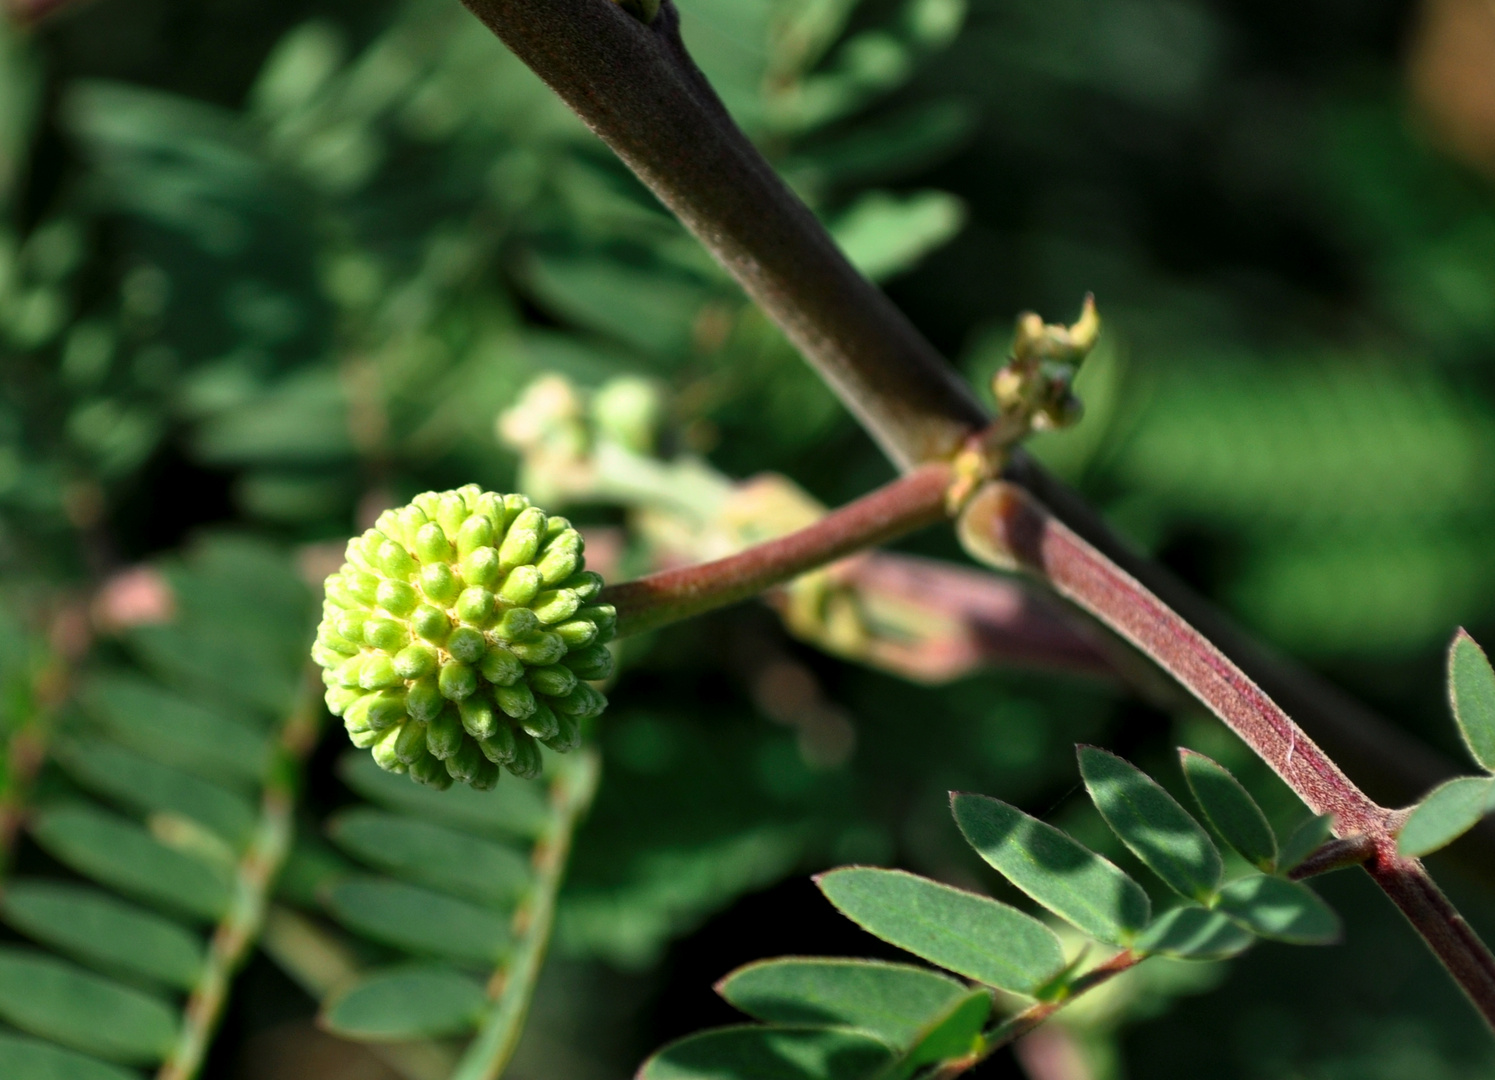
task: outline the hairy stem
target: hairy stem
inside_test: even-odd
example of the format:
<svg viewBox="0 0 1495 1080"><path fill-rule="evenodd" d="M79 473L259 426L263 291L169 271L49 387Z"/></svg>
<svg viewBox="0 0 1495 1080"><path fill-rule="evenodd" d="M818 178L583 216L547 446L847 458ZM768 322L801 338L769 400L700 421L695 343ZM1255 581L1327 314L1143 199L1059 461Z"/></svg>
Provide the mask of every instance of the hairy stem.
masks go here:
<svg viewBox="0 0 1495 1080"><path fill-rule="evenodd" d="M302 763L315 745L322 714L321 683L314 670L309 668L297 703L281 730L276 752L268 770L258 825L236 869L233 903L227 915L216 927L204 966L186 1003L182 1027L173 1049L157 1073L157 1080L190 1080L198 1074L227 1001L231 980L258 938L265 920L268 897L291 846L297 781Z"/></svg>
<svg viewBox="0 0 1495 1080"><path fill-rule="evenodd" d="M884 295L854 269L808 208L791 192L731 118L680 42L678 9L668 0L648 26L609 0L463 0L467 5L586 122L684 223L817 368L893 460L905 466L953 455L967 435L985 424L985 413L943 360Z"/></svg>
<svg viewBox="0 0 1495 1080"><path fill-rule="evenodd" d="M1157 662L1244 740L1315 813L1334 815L1336 836L1367 836L1374 844L1375 856L1366 865L1371 875L1404 914L1489 1023L1495 1029L1495 958L1427 875L1419 862L1395 856L1395 834L1402 816L1370 800L1284 711L1215 645L1128 574L1057 519L1031 495L1014 484L999 482L987 485L968 504L959 522L960 537L974 557L998 567L1021 569L1041 578L1066 598L1093 614Z"/></svg>
<svg viewBox="0 0 1495 1080"><path fill-rule="evenodd" d="M519 943L508 964L495 975L488 990L497 1003L449 1080L495 1080L503 1071L517 1047L551 935L557 899L567 863L574 832L591 803L600 774L600 760L594 749L584 749L565 759L551 789L553 812L550 824L536 845L532 856L536 879L514 918L514 934Z"/></svg>
<svg viewBox="0 0 1495 1080"><path fill-rule="evenodd" d="M948 465L924 465L866 496L832 512L806 528L720 560L656 574L605 589L601 599L617 607L619 635L642 632L744 600L807 571L946 518L946 496L953 474Z"/></svg>

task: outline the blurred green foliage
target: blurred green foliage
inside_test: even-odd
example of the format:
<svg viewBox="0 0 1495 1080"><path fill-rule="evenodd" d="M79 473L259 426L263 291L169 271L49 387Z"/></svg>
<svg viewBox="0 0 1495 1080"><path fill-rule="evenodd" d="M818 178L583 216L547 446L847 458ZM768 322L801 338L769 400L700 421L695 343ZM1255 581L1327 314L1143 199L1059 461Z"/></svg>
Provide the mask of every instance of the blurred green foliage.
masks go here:
<svg viewBox="0 0 1495 1080"><path fill-rule="evenodd" d="M98 0L0 48L0 710L12 733L47 725L48 672L65 662L81 596L136 559L185 546L201 527L231 523L281 547L338 539L413 492L471 482L505 490L517 464L495 439L494 420L538 371L557 370L586 388L628 371L668 386L662 454L701 453L729 476L779 470L829 502L862 492L889 470L792 351L654 201L454 0L192 5L183 0ZM1435 149L1407 102L1397 67L1414 11L1409 3L1312 0L1284 9L1194 0L780 0L681 0L688 42L734 112L852 254L980 385L1002 360L1018 309L1066 320L1093 289L1110 333L1079 382L1087 420L1035 445L1124 529L1271 642L1332 672L1434 742L1453 740L1438 694L1441 649L1456 622L1495 640L1495 187ZM744 960L823 943L793 934L738 943L735 929L782 911L783 880L844 861L895 864L1020 898L972 867L945 809L948 789L984 790L1042 816L1126 866L1127 857L1072 788L1074 740L1103 740L1181 791L1170 743L1184 742L1231 766L1281 828L1304 811L1219 728L1196 717L1166 718L1093 685L1002 673L930 689L830 660L789 642L769 615L748 607L629 646L614 712L599 733L605 776L560 900L556 952L513 1074L582 1080L624 1074L662 1040L728 1017L707 984ZM1347 924L1347 946L1311 956L1268 946L1229 966L1141 969L1066 1020L1098 1076L1484 1076L1495 1063L1475 1020L1379 898L1345 875L1324 890ZM347 869L325 828L353 813L331 740L312 758L284 903L325 914L329 875ZM243 979L213 1065L229 1076L317 1009L281 976ZM262 710L282 708L286 683L247 685L231 664L200 685L181 655L212 663L214 632L152 648L168 625L131 638L153 677ZM64 875L30 840L14 856L21 873ZM828 758L815 740L826 723L853 736ZM266 665L297 653L298 641L259 643ZM1471 887L1470 918L1490 925L1490 896ZM384 963L405 953L363 941L358 959ZM818 934L813 896L788 910ZM121 661L118 644L103 643L83 665ZM579 522L616 524L606 507L576 510ZM943 539L911 546L951 556Z"/></svg>

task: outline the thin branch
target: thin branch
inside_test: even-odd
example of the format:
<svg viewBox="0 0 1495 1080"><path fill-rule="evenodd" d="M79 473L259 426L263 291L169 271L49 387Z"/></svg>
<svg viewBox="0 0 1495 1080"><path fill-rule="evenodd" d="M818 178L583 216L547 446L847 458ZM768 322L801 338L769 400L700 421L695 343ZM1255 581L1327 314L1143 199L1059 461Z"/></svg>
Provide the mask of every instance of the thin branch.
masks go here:
<svg viewBox="0 0 1495 1080"><path fill-rule="evenodd" d="M507 46L544 79L680 219L811 361L892 459L904 466L952 456L967 436L987 423L984 411L948 365L887 298L856 271L806 206L791 192L730 117L679 38L679 12L669 0L647 27L610 0L463 0Z"/></svg>
<svg viewBox="0 0 1495 1080"><path fill-rule="evenodd" d="M995 566L1023 569L1049 583L1057 592L1097 617L1156 661L1242 738L1315 813L1334 815L1336 836L1369 836L1375 853L1365 865L1371 876L1394 901L1491 1026L1495 1029L1495 958L1415 860L1397 857L1395 834L1403 816L1370 800L1286 713L1212 643L1132 577L1061 522L1030 494L1012 483L987 484L969 503L959 522L960 537L974 557Z"/></svg>
<svg viewBox="0 0 1495 1080"><path fill-rule="evenodd" d="M521 942L508 963L494 977L488 990L497 1003L449 1080L494 1080L502 1073L517 1047L550 939L558 894L562 883L575 830L591 804L600 774L600 758L590 747L564 759L551 791L553 810L551 821L532 853L536 878L527 899L522 903L514 918L515 937Z"/></svg>
<svg viewBox="0 0 1495 1080"><path fill-rule="evenodd" d="M946 493L953 475L948 465L926 465L831 513L803 529L720 560L656 574L604 589L603 600L617 606L619 634L642 632L744 600L785 581L851 553L925 527L946 517Z"/></svg>
<svg viewBox="0 0 1495 1080"><path fill-rule="evenodd" d="M322 715L321 684L314 669L308 669L294 709L282 726L275 753L268 768L258 825L236 869L234 895L231 909L215 930L204 966L187 1001L180 1033L172 1050L157 1072L157 1080L189 1080L198 1075L227 1001L232 979L259 937L265 921L269 895L288 854L293 836L296 784L302 764L315 745Z"/></svg>

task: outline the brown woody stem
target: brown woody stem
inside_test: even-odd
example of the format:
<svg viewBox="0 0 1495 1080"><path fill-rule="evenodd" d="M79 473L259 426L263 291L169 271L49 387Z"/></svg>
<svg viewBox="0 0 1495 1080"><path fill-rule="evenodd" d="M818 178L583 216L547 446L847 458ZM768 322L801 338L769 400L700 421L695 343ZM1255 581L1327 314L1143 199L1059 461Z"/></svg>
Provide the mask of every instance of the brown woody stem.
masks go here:
<svg viewBox="0 0 1495 1080"><path fill-rule="evenodd" d="M618 607L618 634L639 633L750 598L771 587L857 551L915 531L946 518L946 495L953 473L947 465L926 465L829 514L805 529L757 545L727 558L676 570L665 571L605 589L601 599Z"/></svg>
<svg viewBox="0 0 1495 1080"><path fill-rule="evenodd" d="M678 9L668 0L648 26L608 0L463 0L469 7L584 120L685 224L817 368L893 460L904 466L951 456L970 432L985 425L985 413L948 365L888 299L854 269L809 209L790 191L729 115L680 42Z"/></svg>
<svg viewBox="0 0 1495 1080"><path fill-rule="evenodd" d="M1047 582L1060 594L1090 612L1153 659L1239 735L1315 813L1334 815L1336 836L1367 836L1375 850L1365 865L1373 879L1397 905L1489 1023L1495 1029L1495 958L1435 885L1417 860L1397 857L1395 834L1402 816L1370 800L1283 710L1216 646L1138 582L1065 525L1024 489L1004 481L986 485L968 504L959 522L960 538L974 557L998 567L1023 569Z"/></svg>

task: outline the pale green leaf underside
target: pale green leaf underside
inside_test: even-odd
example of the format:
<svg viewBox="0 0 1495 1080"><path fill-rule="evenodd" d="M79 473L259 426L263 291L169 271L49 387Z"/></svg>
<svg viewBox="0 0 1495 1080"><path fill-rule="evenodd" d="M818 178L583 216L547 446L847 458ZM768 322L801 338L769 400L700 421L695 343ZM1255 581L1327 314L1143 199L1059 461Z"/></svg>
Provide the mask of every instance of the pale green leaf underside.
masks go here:
<svg viewBox="0 0 1495 1080"><path fill-rule="evenodd" d="M66 884L22 880L9 886L3 895L3 910L7 923L34 939L99 966L159 981L183 990L191 989L201 969L205 950L198 938L174 922L120 900L98 890Z"/></svg>
<svg viewBox="0 0 1495 1080"><path fill-rule="evenodd" d="M1115 755L1095 747L1082 747L1079 752L1080 767L1086 786L1103 818L1128 848L1164 882L1188 900L1207 901L1219 887L1224 872L1220 856L1204 829L1161 786L1134 766Z"/></svg>
<svg viewBox="0 0 1495 1080"><path fill-rule="evenodd" d="M869 961L820 958L785 958L758 962L736 970L720 983L717 991L736 1008L756 1019L789 1026L823 1025L862 1028L898 1050L909 1050L927 1029L970 992L965 985L942 974L912 966Z"/></svg>
<svg viewBox="0 0 1495 1080"><path fill-rule="evenodd" d="M1035 919L994 900L959 890L901 871L854 867L832 871L817 878L821 890L842 913L871 933L938 966L998 988L1031 996L1058 974L1065 962L1058 938Z"/></svg>
<svg viewBox="0 0 1495 1080"><path fill-rule="evenodd" d="M1135 948L1141 952L1195 960L1212 960L1229 958L1242 952L1256 940L1254 936L1219 912L1195 906L1185 906L1161 914L1136 941Z"/></svg>
<svg viewBox="0 0 1495 1080"><path fill-rule="evenodd" d="M951 799L954 817L966 839L986 861L1031 898L1097 940L1124 947L1148 924L1151 903L1140 886L1114 865L1080 845L1064 833L1003 802L980 795L957 794Z"/></svg>
<svg viewBox="0 0 1495 1080"><path fill-rule="evenodd" d="M177 1021L175 1011L159 999L88 972L65 961L30 951L7 947L0 949L0 1018L27 1033L49 1038L68 1047L119 1062L147 1064L162 1060L176 1035Z"/></svg>
<svg viewBox="0 0 1495 1080"><path fill-rule="evenodd" d="M1462 777L1445 782L1424 798L1408 818L1398 836L1398 854L1409 857L1419 857L1437 851L1460 837L1495 807L1495 779L1484 777Z"/></svg>
<svg viewBox="0 0 1495 1080"><path fill-rule="evenodd" d="M1299 945L1329 944L1339 939L1342 928L1337 914L1306 886L1298 882L1264 875L1244 878L1230 883L1221 891L1218 902L1219 911L1259 936Z"/></svg>
<svg viewBox="0 0 1495 1080"><path fill-rule="evenodd" d="M892 1063L893 1053L880 1042L867 1035L845 1030L745 1026L719 1029L692 1035L662 1048L641 1067L636 1080L871 1080Z"/></svg>
<svg viewBox="0 0 1495 1080"><path fill-rule="evenodd" d="M1481 648L1467 632L1461 630L1455 638L1449 654L1449 683L1454 712L1462 735L1474 759L1488 772L1495 772L1495 670Z"/></svg>
<svg viewBox="0 0 1495 1080"><path fill-rule="evenodd" d="M328 1001L319 1017L322 1026L340 1036L363 1040L409 1040L463 1035L474 1030L489 1001L482 985L462 972L440 966L415 966L369 973Z"/></svg>
<svg viewBox="0 0 1495 1080"><path fill-rule="evenodd" d="M1248 862L1264 872L1273 872L1277 858L1276 838L1266 817L1244 786L1225 768L1203 754L1185 749L1180 751L1184 775L1191 790L1217 834Z"/></svg>

